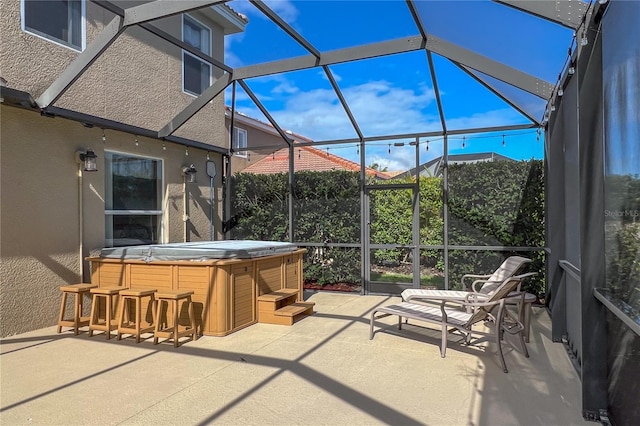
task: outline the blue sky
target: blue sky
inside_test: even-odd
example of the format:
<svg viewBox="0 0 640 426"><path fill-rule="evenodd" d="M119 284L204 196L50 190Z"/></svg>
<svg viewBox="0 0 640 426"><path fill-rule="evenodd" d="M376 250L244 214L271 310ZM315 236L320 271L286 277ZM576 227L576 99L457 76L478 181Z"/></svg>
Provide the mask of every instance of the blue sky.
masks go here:
<svg viewBox="0 0 640 426"><path fill-rule="evenodd" d="M491 1L416 1L416 7L430 33L553 83L561 71L573 35L571 31L540 19L492 2ZM364 136L370 136L436 131L441 127L425 51L409 53L329 66ZM264 2L321 52L420 34L404 0L316 1L273 0ZM322 69L318 68L252 79L245 81L281 127L318 141L353 138L357 135ZM529 123L528 119L478 83L446 58L432 55L448 128L459 129ZM246 0L234 0L228 5L249 18L245 33L229 36L225 39L225 61L234 68L306 55L307 51L274 24ZM543 148L535 130L521 130L505 134L466 136L463 149L461 136L452 137L449 144L450 154L493 151L519 159L542 158ZM391 170L403 170L413 166L415 155L407 140L404 147L388 146L395 141L368 144L366 164L376 163ZM541 117L546 103L534 96L510 87L507 94L537 117ZM268 121L238 85L236 100L237 110L260 120ZM358 149L353 144L329 150L358 162ZM431 141L429 151L420 149L420 162L441 154L437 142ZM232 101L229 89L226 93L227 104Z"/></svg>

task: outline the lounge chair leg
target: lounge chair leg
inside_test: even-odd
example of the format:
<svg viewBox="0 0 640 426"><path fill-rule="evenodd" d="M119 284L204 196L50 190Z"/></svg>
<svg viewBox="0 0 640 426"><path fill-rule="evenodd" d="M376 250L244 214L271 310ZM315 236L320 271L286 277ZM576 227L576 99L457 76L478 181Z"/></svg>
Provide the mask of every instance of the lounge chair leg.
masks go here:
<svg viewBox="0 0 640 426"><path fill-rule="evenodd" d="M502 348L501 343L503 335L503 316L504 314L503 309L504 307L502 302L498 309L498 313L495 324L496 342L501 365L505 373L508 373L508 371L504 357Z"/></svg>
<svg viewBox="0 0 640 426"><path fill-rule="evenodd" d="M402 317L399 317L398 325L398 329L401 330L402 328Z"/></svg>
<svg viewBox="0 0 640 426"><path fill-rule="evenodd" d="M371 315L370 324L370 334L369 339L372 340L374 335L374 320L376 311L374 310Z"/></svg>
<svg viewBox="0 0 640 426"><path fill-rule="evenodd" d="M447 340L447 335L448 333L447 328L444 324L442 328L441 339L441 357L445 359L446 354Z"/></svg>

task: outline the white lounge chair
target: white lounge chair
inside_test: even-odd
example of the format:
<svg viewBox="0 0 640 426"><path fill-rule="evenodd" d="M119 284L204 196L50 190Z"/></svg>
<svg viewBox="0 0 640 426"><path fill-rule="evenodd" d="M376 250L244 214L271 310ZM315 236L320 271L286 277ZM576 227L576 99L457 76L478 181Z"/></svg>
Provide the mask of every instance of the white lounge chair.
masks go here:
<svg viewBox="0 0 640 426"><path fill-rule="evenodd" d="M483 275L467 274L463 276L461 280L462 286L466 290L445 290L423 289L405 289L401 294L403 301L410 302L427 302L432 299L439 300L474 300L471 296L474 294L478 296L475 300L479 300L484 297L491 294L506 279L517 274L521 273L532 260L521 256L510 256L491 274ZM525 293L523 301L524 311L523 321L525 328L525 341L529 343L531 310L532 305L537 299L533 294ZM522 301L518 296L507 301L508 304L517 304ZM470 284L469 279L474 279ZM519 287L515 291L520 292Z"/></svg>
<svg viewBox="0 0 640 426"><path fill-rule="evenodd" d="M424 298L428 299L434 297L446 297L452 300L465 300L469 292L474 292L484 295L488 295L504 282L504 280L521 272L532 260L519 256L509 256L492 274L482 275L467 274L463 276L461 281L462 285L465 290L442 290L420 289L406 289L401 294L403 301L410 301L419 300ZM467 283L469 278L475 279L471 284Z"/></svg>
<svg viewBox="0 0 640 426"><path fill-rule="evenodd" d="M454 300L446 298L438 300L440 306L418 303L402 302L397 304L375 308L371 313L370 326L370 339L374 338L374 320L391 315L399 316L398 329L402 329L402 318L411 319L441 325L441 356L445 357L448 337L451 329L458 330L464 334L466 343L472 344L472 335L488 336L493 334L497 344L500 362L504 372L508 372L504 358L501 342L505 331L511 334L517 334L524 356L529 357L523 336L524 326L522 322L524 303L520 303L518 315L512 313L504 306L508 298L515 297L514 291L524 279L536 273L530 273L511 277L505 280L488 296L482 300ZM487 321L493 324L491 333L471 329L474 325ZM474 295L468 293L468 297L472 299ZM438 299L432 298L430 302L434 302ZM520 293L520 297L524 298L524 293Z"/></svg>

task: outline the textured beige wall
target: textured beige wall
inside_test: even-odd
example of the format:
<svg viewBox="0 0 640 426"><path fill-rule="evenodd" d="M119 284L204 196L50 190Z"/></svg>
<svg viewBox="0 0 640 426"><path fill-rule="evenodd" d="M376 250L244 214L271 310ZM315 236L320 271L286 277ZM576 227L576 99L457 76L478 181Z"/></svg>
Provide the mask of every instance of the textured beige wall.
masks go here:
<svg viewBox="0 0 640 426"><path fill-rule="evenodd" d="M209 180L206 174L206 151L190 148L187 158L184 147L168 142L164 151L159 140L138 137L138 147L132 134L106 130L106 144L101 141L102 129L86 128L79 123L59 118L45 118L36 113L6 106L0 106L0 192L2 196L0 208L0 336L6 336L56 324L60 298L58 286L81 281L81 259L104 246L104 151L108 150L163 159L164 182L166 186L164 212L165 224L164 242L184 241L182 166L193 163L198 171L198 184L187 184L190 220L187 224L187 241L209 240ZM74 152L92 147L98 156L99 171L82 175L82 218L83 224L82 257L80 251L79 176ZM217 176L214 183L216 212L214 219L217 234L213 239L220 239L221 176ZM220 156L210 155L221 171ZM84 262L85 280L89 280L89 268Z"/></svg>
<svg viewBox="0 0 640 426"><path fill-rule="evenodd" d="M133 135L106 129L107 141L103 145L101 129L84 127L79 123L59 118L45 118L35 113L1 105L0 110L0 295L0 336L6 336L56 324L60 300L59 285L89 280L88 265L81 259L104 246L104 151L109 150L162 159L165 189L164 200L163 242L210 240L210 220L209 179L206 174L206 151L191 148L187 158L184 146L168 143L163 151L161 141L140 137L136 147ZM181 50L137 27L126 30L54 105L148 129L159 130L195 98L182 92ZM27 91L37 98L80 53L21 31L20 0L0 0L0 74L11 88ZM175 135L225 147L227 141L224 126L224 103L222 96L210 103L184 126ZM114 15L91 2L86 2L86 44L90 44ZM92 147L98 156L99 172L83 173L81 183L74 155L76 150ZM213 28L212 47L214 57L223 58L223 31L201 13L193 12L196 18ZM198 171L198 184L186 185L189 220L185 223L182 167L193 163ZM215 239L221 239L221 172L215 180ZM181 38L181 16L176 16L157 21L156 25L176 37ZM210 154L218 169L222 169L220 155Z"/></svg>
<svg viewBox="0 0 640 426"><path fill-rule="evenodd" d="M182 55L180 49L142 29L135 27L126 30L84 73L54 105L158 131L196 98L182 91ZM0 1L0 65L0 75L7 80L9 87L29 92L36 98L42 94L57 77L77 56L78 52L25 32L21 30L20 1ZM225 146L223 101L222 94L176 132L176 135L219 146ZM90 44L115 15L90 2L86 2L86 44ZM195 18L212 28L212 57L223 58L224 46L222 29L200 12L191 13ZM175 37L180 38L182 17L177 15L153 23ZM214 74L221 75L214 67Z"/></svg>

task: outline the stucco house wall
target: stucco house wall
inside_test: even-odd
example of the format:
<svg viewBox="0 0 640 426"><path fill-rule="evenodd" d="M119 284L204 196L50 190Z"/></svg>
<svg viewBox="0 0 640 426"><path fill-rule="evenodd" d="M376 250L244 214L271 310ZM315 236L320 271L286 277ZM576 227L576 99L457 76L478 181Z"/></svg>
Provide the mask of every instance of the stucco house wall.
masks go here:
<svg viewBox="0 0 640 426"><path fill-rule="evenodd" d="M218 170L222 170L221 156L205 149L187 148L182 145L114 130L104 130L59 117L53 118L2 103L0 110L0 338L56 324L60 300L59 285L90 281L89 265L83 259L105 246L105 152L109 151L163 160L163 197L161 243L221 239L222 176L220 172L213 181L214 195L210 197L210 181L206 173L207 156L214 161ZM149 129L159 129L195 98L182 91L181 50L139 29L126 31L89 69L54 106ZM27 92L36 99L73 60L80 53L24 32L20 28L20 1L1 1L0 6L0 73L9 88ZM228 141L224 125L224 101L222 97L209 104L175 135L225 148ZM86 43L90 43L113 15L91 2L86 2ZM212 56L222 60L224 31L209 16L208 10L206 14L191 14L213 28ZM76 151L92 148L98 156L98 172L83 172L76 160ZM175 16L154 23L177 38L181 38L181 16ZM185 184L182 168L192 163L198 171L196 184ZM210 234L210 210L212 203L214 235Z"/></svg>

